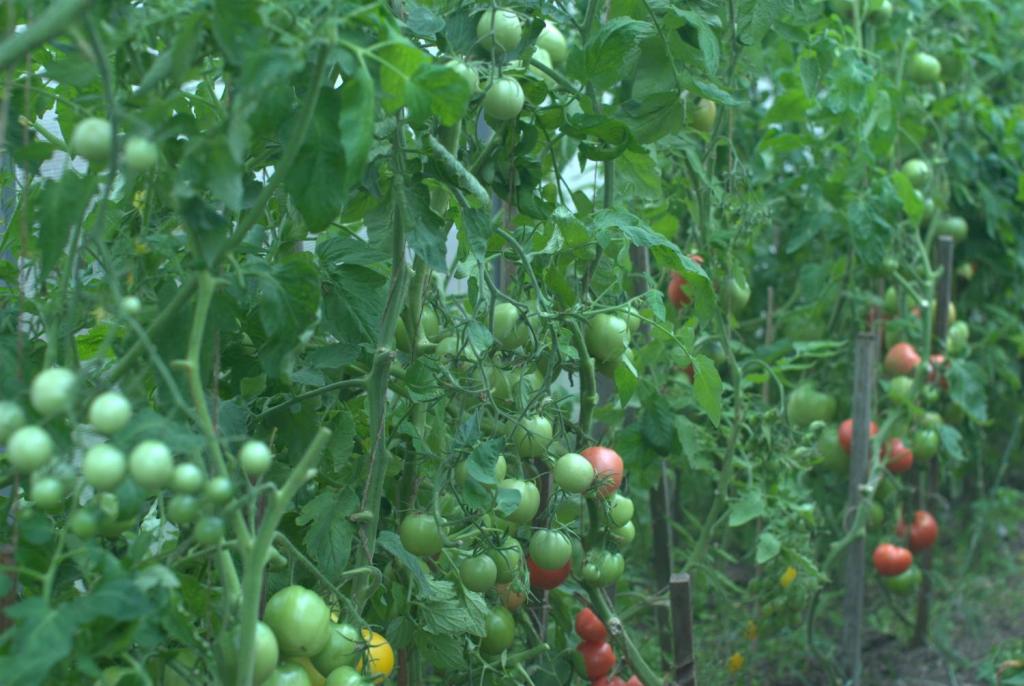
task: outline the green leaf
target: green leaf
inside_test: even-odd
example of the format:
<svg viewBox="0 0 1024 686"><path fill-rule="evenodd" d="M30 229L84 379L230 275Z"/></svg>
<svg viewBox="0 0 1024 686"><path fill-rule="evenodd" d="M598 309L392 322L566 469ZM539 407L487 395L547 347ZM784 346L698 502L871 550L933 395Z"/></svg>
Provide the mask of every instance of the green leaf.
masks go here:
<svg viewBox="0 0 1024 686"><path fill-rule="evenodd" d="M712 360L704 355L697 355L692 359L695 373L694 380L695 393L698 404L716 427L719 423L721 416L721 399L723 387L717 368Z"/></svg>
<svg viewBox="0 0 1024 686"><path fill-rule="evenodd" d="M279 375L282 358L299 344L300 335L315 321L320 299L320 275L309 253L295 253L286 256L269 268L256 261L247 264L256 274L256 284L260 320L268 337L260 350L260 356L267 374L275 376Z"/></svg>
<svg viewBox="0 0 1024 686"><path fill-rule="evenodd" d="M83 221L83 216L89 201L96 189L97 179L95 175L81 176L69 169L55 181L48 181L44 186L40 195L38 211L39 231L38 238L41 255L40 270L47 275L64 253L72 227Z"/></svg>
<svg viewBox="0 0 1024 686"><path fill-rule="evenodd" d="M627 356L623 355L618 365L616 365L614 372L614 379L620 403L624 407L634 395L638 386L638 373L633 363Z"/></svg>
<svg viewBox="0 0 1024 686"><path fill-rule="evenodd" d="M781 550L781 542L775 535L768 531L763 531L759 536L756 549L755 560L756 564L761 565L775 558Z"/></svg>
<svg viewBox="0 0 1024 686"><path fill-rule="evenodd" d="M948 424L944 424L939 430L940 441L943 451L953 460L963 463L967 462L967 457L963 451L962 444L962 436L956 428Z"/></svg>
<svg viewBox="0 0 1024 686"><path fill-rule="evenodd" d="M501 516L505 517L515 511L521 500L521 494L517 489L503 488L498 488L495 506L495 512Z"/></svg>
<svg viewBox="0 0 1024 686"><path fill-rule="evenodd" d="M570 75L582 81L591 81L597 89L607 89L620 80L623 75L628 74L634 70L640 57L640 43L655 33L655 29L650 23L623 17L617 17L601 25L600 29L592 36L582 48L582 56L576 48L571 52L567 67Z"/></svg>
<svg viewBox="0 0 1024 686"><path fill-rule="evenodd" d="M477 445L467 459L467 469L469 477L481 484L492 485L496 483L495 474L495 466L505 442L503 438L494 438Z"/></svg>
<svg viewBox="0 0 1024 686"><path fill-rule="evenodd" d="M4 646L6 655L0 655L0 674L4 675L5 682L22 686L34 686L45 681L51 668L70 654L74 635L78 626L77 618L62 608L50 608L40 597L31 597L5 609L5 614L15 624L0 637L0 645Z"/></svg>
<svg viewBox="0 0 1024 686"><path fill-rule="evenodd" d="M435 582L427 577L420 565L419 558L406 551L402 545L398 534L392 531L381 531L377 538L377 546L392 556L408 573L409 577L421 593L427 593L432 592L432 586Z"/></svg>
<svg viewBox="0 0 1024 686"><path fill-rule="evenodd" d="M422 126L430 116L435 114L444 126L452 126L465 115L471 94L469 85L464 78L453 69L443 64L426 64L421 66L407 83L405 96L409 112L409 122L415 126Z"/></svg>
<svg viewBox="0 0 1024 686"><path fill-rule="evenodd" d="M799 89L793 88L784 92L776 98L763 120L766 123L803 122L807 119L807 111L814 103Z"/></svg>
<svg viewBox="0 0 1024 686"><path fill-rule="evenodd" d="M986 389L981 380L984 376L979 366L971 362L960 360L954 360L950 365L948 376L951 400L959 407L975 422L982 423L988 421Z"/></svg>
<svg viewBox="0 0 1024 686"><path fill-rule="evenodd" d="M910 217L913 222L919 223L924 214L924 204L922 199L915 189L907 176L902 171L894 171L891 177L894 188L895 186L896 193L902 203L904 212Z"/></svg>
<svg viewBox="0 0 1024 686"><path fill-rule="evenodd" d="M382 63L380 78L382 94L382 104L387 112L393 113L406 104L407 83L420 67L430 61L426 54L399 34L391 34L388 39L389 44L376 52Z"/></svg>
<svg viewBox="0 0 1024 686"><path fill-rule="evenodd" d="M763 493L756 488L752 488L744 494L742 498L731 505L729 514L728 523L730 527L736 527L741 526L755 519L764 515L766 511L766 505Z"/></svg>
<svg viewBox="0 0 1024 686"><path fill-rule="evenodd" d="M395 185L392 197L394 222L400 222L404 227L409 247L434 270L444 272L446 268L446 237L447 227L438 215L430 210L430 198L428 189L424 184L417 182ZM414 180L410 176L407 181Z"/></svg>
<svg viewBox="0 0 1024 686"><path fill-rule="evenodd" d="M360 503L359 498L350 488L338 491L323 490L303 506L295 523L306 528L303 537L305 548L323 573L331 578L336 578L346 569L350 556L355 527L348 517L359 509Z"/></svg>
<svg viewBox="0 0 1024 686"><path fill-rule="evenodd" d="M484 621L487 615L487 607L480 593L467 592L460 597L456 592L454 583L450 581L431 580L431 594L420 603L419 616L423 621L423 629L437 635L457 635L466 633L476 636L482 636L486 633Z"/></svg>
<svg viewBox="0 0 1024 686"><path fill-rule="evenodd" d="M346 80L340 91L341 103L338 124L339 131L345 133L341 137L341 144L345 158L345 171L341 185L344 193L360 182L366 169L369 151L373 141L375 102L375 90L373 81L366 67L362 67Z"/></svg>

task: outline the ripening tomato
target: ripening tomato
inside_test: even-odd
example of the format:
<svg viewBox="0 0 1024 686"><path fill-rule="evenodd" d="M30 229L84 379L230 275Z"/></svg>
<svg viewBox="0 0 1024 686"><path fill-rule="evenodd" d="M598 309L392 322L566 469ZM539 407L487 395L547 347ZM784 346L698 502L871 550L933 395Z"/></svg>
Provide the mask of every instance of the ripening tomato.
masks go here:
<svg viewBox="0 0 1024 686"><path fill-rule="evenodd" d="M559 570L570 560L572 553L572 544L568 536L561 532L547 529L539 529L532 534L528 550L529 558L539 567L546 570Z"/></svg>
<svg viewBox="0 0 1024 686"><path fill-rule="evenodd" d="M395 655L392 646L384 636L365 627L361 632L366 648L366 656L367 664L364 671L363 658L359 659L356 665L356 669L372 678L375 683L381 683L390 675L394 668L395 662Z"/></svg>
<svg viewBox="0 0 1024 686"><path fill-rule="evenodd" d="M850 418L843 421L838 428L838 433L839 443L848 456L852 448L853 432L853 419ZM878 426L872 421L869 422L869 438L878 434Z"/></svg>
<svg viewBox="0 0 1024 686"><path fill-rule="evenodd" d="M523 605L526 599L526 593L516 588L511 584L505 583L500 583L495 586L498 596L501 600L505 608L513 612Z"/></svg>
<svg viewBox="0 0 1024 686"><path fill-rule="evenodd" d="M888 469L893 473L898 474L906 472L912 468L914 458L913 453L909 448L905 446L901 438L891 438L886 444L882 452L882 456L888 458L887 465Z"/></svg>
<svg viewBox="0 0 1024 686"><path fill-rule="evenodd" d="M940 354L934 354L929 357L929 366L928 381L937 386L943 390L948 390L948 381L945 375L946 359L944 355Z"/></svg>
<svg viewBox="0 0 1024 686"><path fill-rule="evenodd" d="M615 667L616 657L611 645L606 642L592 642L584 641L577 645L577 650L581 655L585 672L588 678L595 679L605 676Z"/></svg>
<svg viewBox="0 0 1024 686"><path fill-rule="evenodd" d="M328 644L330 637L330 609L319 595L310 589L297 585L291 585L278 591L267 601L264 613L264 621L274 631L282 654L286 656L309 656L316 655Z"/></svg>
<svg viewBox="0 0 1024 686"><path fill-rule="evenodd" d="M596 472L596 480L600 485L599 494L605 497L611 496L620 486L623 478L624 467L622 459L617 452L609 448L601 446L592 446L580 452L591 464Z"/></svg>
<svg viewBox="0 0 1024 686"><path fill-rule="evenodd" d="M531 586L547 590L553 589L561 585L568 577L571 571L571 560L567 561L562 568L554 570L549 570L541 568L527 556L527 565L529 572Z"/></svg>
<svg viewBox="0 0 1024 686"><path fill-rule="evenodd" d="M891 347L886 354L884 361L884 368L888 375L893 376L904 376L911 375L916 367L921 363L922 359L916 350L910 343L900 342Z"/></svg>
<svg viewBox="0 0 1024 686"><path fill-rule="evenodd" d="M930 512L923 510L917 510L907 532L906 526L901 522L897 530L897 534L902 537L907 535L910 551L917 552L929 549L936 540L939 532L939 528L936 520Z"/></svg>
<svg viewBox="0 0 1024 686"><path fill-rule="evenodd" d="M875 549L872 556L873 563L880 576L895 576L907 570L913 562L913 556L910 550L902 547L887 543L881 543Z"/></svg>
<svg viewBox="0 0 1024 686"><path fill-rule="evenodd" d="M673 271L667 290L667 296L670 301L678 310L691 302L690 297L685 293L683 289L687 282L683 276ZM703 260L701 256L695 254L690 256L691 260L699 264L703 264Z"/></svg>
<svg viewBox="0 0 1024 686"><path fill-rule="evenodd" d="M575 618L575 629L577 634L585 641L598 643L603 642L607 639L607 630L601 619L594 613L592 609L585 607L578 612Z"/></svg>

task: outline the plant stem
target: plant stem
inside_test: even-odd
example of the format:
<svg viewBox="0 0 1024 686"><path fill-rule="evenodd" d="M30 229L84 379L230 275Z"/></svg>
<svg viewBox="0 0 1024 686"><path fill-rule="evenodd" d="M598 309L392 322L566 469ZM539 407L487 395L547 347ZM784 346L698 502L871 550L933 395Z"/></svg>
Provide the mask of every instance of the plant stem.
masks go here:
<svg viewBox="0 0 1024 686"><path fill-rule="evenodd" d="M275 497L270 500L271 506L264 516L245 562L242 584L242 608L240 620L240 642L236 686L249 686L253 682L255 634L260 597L263 583L263 570L268 561L270 548L279 523L296 492L307 480L310 470L314 468L331 436L331 430L321 427Z"/></svg>
<svg viewBox="0 0 1024 686"><path fill-rule="evenodd" d="M0 70L4 70L21 60L23 56L55 36L64 33L80 14L87 10L92 3L92 0L59 0L52 4L32 23L24 31L11 33L7 39L0 43Z"/></svg>
<svg viewBox="0 0 1024 686"><path fill-rule="evenodd" d="M571 333L574 345L579 355L580 393L580 411L578 425L578 437L581 443L585 441L589 435L591 428L593 411L599 399L597 390L596 379L593 361L588 352L585 340L578 322L570 320L568 326Z"/></svg>

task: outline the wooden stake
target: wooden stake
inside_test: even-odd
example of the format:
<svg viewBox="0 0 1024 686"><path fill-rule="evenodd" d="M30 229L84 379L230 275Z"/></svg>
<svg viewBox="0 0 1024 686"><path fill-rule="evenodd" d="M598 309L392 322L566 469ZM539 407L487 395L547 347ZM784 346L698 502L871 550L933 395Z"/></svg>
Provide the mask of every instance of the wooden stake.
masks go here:
<svg viewBox="0 0 1024 686"><path fill-rule="evenodd" d="M669 584L673 631L673 642L675 663L672 686L697 686L693 650L693 624L690 577L687 573L672 574Z"/></svg>
<svg viewBox="0 0 1024 686"><path fill-rule="evenodd" d="M861 487L867 479L870 453L870 440L869 429L872 401L872 393L875 383L875 352L877 343L874 332L859 333L856 340L853 406L853 433L850 460L848 496L845 510L847 519L845 527L851 526L862 499ZM842 645L847 674L854 686L860 686L862 671L862 630L866 563L864 535L854 538L847 550L845 574L846 593L843 605L843 615L844 621Z"/></svg>

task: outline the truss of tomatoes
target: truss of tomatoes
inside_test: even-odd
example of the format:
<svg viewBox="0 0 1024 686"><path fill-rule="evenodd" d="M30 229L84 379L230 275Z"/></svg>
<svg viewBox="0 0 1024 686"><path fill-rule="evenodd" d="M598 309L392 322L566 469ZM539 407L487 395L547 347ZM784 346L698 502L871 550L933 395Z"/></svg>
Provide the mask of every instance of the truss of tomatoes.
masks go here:
<svg viewBox="0 0 1024 686"><path fill-rule="evenodd" d="M617 676L612 676L611 673L616 663L616 657L613 649L607 641L608 634L605 624L590 608L583 608L576 614L575 625L576 633L583 640L576 646L580 658L582 670L591 681L592 686L644 686L635 674L627 682Z"/></svg>

